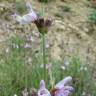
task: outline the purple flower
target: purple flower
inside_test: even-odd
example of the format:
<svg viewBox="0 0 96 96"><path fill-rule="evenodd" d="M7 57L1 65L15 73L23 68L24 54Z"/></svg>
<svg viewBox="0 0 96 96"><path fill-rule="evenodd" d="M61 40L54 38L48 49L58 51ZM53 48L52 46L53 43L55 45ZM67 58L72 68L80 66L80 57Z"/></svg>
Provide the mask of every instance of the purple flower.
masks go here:
<svg viewBox="0 0 96 96"><path fill-rule="evenodd" d="M21 16L15 13L13 16L14 19L15 17L15 20L21 24L28 24L33 22L38 19L37 18L36 14L32 12L33 13L24 14L26 15Z"/></svg>
<svg viewBox="0 0 96 96"><path fill-rule="evenodd" d="M42 80L40 82L40 89L45 89L46 85L45 87L45 82L46 81Z"/></svg>
<svg viewBox="0 0 96 96"><path fill-rule="evenodd" d="M24 46L24 48L30 48L30 46L27 42Z"/></svg>
<svg viewBox="0 0 96 96"><path fill-rule="evenodd" d="M69 89L66 89L66 86L61 89L59 89L55 92L55 96L70 96L72 94L73 88L72 86L71 90L72 89L71 91L69 87Z"/></svg>
<svg viewBox="0 0 96 96"><path fill-rule="evenodd" d="M34 10L33 11L32 6L30 2L27 2L26 5L28 12L29 13L24 15L22 16L21 16L15 13L14 15L11 16L15 19L15 20L21 24L28 24L33 22L38 19L38 17Z"/></svg>
<svg viewBox="0 0 96 96"><path fill-rule="evenodd" d="M40 82L40 87L38 91L38 96L51 96L50 92L46 89L45 82L46 81L42 80Z"/></svg>
<svg viewBox="0 0 96 96"><path fill-rule="evenodd" d="M33 33L29 33L28 38L27 37L28 41L34 41L32 34Z"/></svg>
<svg viewBox="0 0 96 96"><path fill-rule="evenodd" d="M72 78L73 77L69 76L67 77L66 77L55 85L56 90L57 89L60 89L67 85L68 85L72 82Z"/></svg>
<svg viewBox="0 0 96 96"><path fill-rule="evenodd" d="M39 17L36 13L32 8L32 6L30 2L27 2L26 5L28 12L29 13L22 16L19 15L15 13L16 14L12 15L15 20L21 24L25 24L34 23L37 27L40 33L44 34L48 32L48 26L49 28L52 24L52 20L50 18L48 19L49 18L45 19L44 17Z"/></svg>
<svg viewBox="0 0 96 96"><path fill-rule="evenodd" d="M73 93L74 89L72 86L69 86L70 82L71 84L72 78L73 77L69 76L65 78L55 85L55 87L52 91L52 93L51 91L52 96L69 96Z"/></svg>

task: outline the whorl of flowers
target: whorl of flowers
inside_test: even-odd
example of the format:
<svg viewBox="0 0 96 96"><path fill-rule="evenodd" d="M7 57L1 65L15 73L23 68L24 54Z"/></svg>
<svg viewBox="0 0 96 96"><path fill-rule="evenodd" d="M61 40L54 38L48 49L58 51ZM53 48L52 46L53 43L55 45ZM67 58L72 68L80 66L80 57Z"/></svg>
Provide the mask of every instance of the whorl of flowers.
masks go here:
<svg viewBox="0 0 96 96"><path fill-rule="evenodd" d="M51 96L69 96L74 92L74 88L71 86L70 85L72 82L72 78L73 77L70 76L66 77L55 85L54 89L51 90Z"/></svg>
<svg viewBox="0 0 96 96"><path fill-rule="evenodd" d="M21 24L27 24L34 23L37 27L39 31L39 32L43 34L48 32L48 27L50 27L52 23L52 20L50 19L46 19L43 17L39 17L33 9L31 3L29 2L27 2L26 5L28 12L28 13L22 16L19 15L15 13L13 16L15 20Z"/></svg>
<svg viewBox="0 0 96 96"><path fill-rule="evenodd" d="M67 77L66 77L55 85L55 86L50 92L46 89L44 80L41 80L40 83L40 88L38 92L38 96L70 96L74 91L74 89L71 85L70 87L70 83L72 82L72 78L73 77L69 76ZM52 95L50 95L50 94L51 94Z"/></svg>

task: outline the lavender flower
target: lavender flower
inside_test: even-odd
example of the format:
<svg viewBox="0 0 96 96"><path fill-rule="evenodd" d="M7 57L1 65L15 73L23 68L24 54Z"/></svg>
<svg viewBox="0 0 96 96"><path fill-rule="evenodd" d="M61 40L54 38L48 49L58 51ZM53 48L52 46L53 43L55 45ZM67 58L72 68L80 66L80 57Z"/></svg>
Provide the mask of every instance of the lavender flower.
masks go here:
<svg viewBox="0 0 96 96"><path fill-rule="evenodd" d="M30 46L27 42L24 46L24 48L30 48Z"/></svg>
<svg viewBox="0 0 96 96"><path fill-rule="evenodd" d="M32 6L29 1L28 3L27 1L26 5L28 12L29 13L22 16L19 15L15 13L16 14L12 15L15 20L21 24L28 24L34 22L36 19L37 21L38 16L37 18L37 15L32 8Z"/></svg>
<svg viewBox="0 0 96 96"><path fill-rule="evenodd" d="M32 6L30 2L27 2L26 5L28 12L29 13L22 16L19 15L15 13L16 14L12 15L15 19L15 20L21 24L25 24L34 23L37 27L39 31L39 32L43 34L48 32L48 27L50 27L52 23L52 20L50 19L45 19L42 17L38 17L36 13L32 8Z"/></svg>
<svg viewBox="0 0 96 96"><path fill-rule="evenodd" d="M46 64L46 69L50 70L52 68L52 64L50 63L48 64Z"/></svg>
<svg viewBox="0 0 96 96"><path fill-rule="evenodd" d="M40 87L38 91L38 96L51 96L50 92L46 89L45 82L46 81L42 80L40 82Z"/></svg>
<svg viewBox="0 0 96 96"><path fill-rule="evenodd" d="M58 83L55 85L56 90L57 89L60 89L64 87L66 85L70 84L72 82L72 78L73 77L69 76L67 77L66 77Z"/></svg>
<svg viewBox="0 0 96 96"><path fill-rule="evenodd" d="M63 79L63 80L56 84L54 90L53 89L51 93L52 95L50 96L70 96L74 90L75 89L71 86L69 86L70 82L71 84L72 78L73 77L69 76Z"/></svg>
<svg viewBox="0 0 96 96"><path fill-rule="evenodd" d="M37 15L33 12L31 13L26 14L22 16L21 16L15 13L13 16L17 22L19 22L21 24L28 24L34 22L36 19L37 21Z"/></svg>
<svg viewBox="0 0 96 96"><path fill-rule="evenodd" d="M32 6L30 2L27 2L26 5L27 9L29 13L34 12L34 9L33 11Z"/></svg>
<svg viewBox="0 0 96 96"><path fill-rule="evenodd" d="M66 89L66 85L64 88L60 89L59 89L55 92L55 96L70 96L72 94L73 88L72 86L71 91L69 87L69 89Z"/></svg>
<svg viewBox="0 0 96 96"><path fill-rule="evenodd" d="M32 34L33 33L29 33L27 40L30 41L34 41Z"/></svg>

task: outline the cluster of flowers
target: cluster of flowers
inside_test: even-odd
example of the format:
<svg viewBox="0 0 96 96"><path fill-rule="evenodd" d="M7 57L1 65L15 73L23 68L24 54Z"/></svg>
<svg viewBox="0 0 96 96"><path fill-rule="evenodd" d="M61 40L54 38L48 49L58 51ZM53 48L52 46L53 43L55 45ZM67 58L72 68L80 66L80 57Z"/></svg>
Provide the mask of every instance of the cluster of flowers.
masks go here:
<svg viewBox="0 0 96 96"><path fill-rule="evenodd" d="M38 91L35 89L32 90L31 96L71 96L74 91L74 88L71 86L70 85L72 82L72 78L73 77L70 76L66 77L55 85L53 89L52 88L50 92L46 87L45 82L46 81L42 80L40 82L40 86ZM22 91L22 96L29 96L29 94L27 90L28 89L26 89ZM13 96L18 96L16 94Z"/></svg>
<svg viewBox="0 0 96 96"><path fill-rule="evenodd" d="M12 15L15 20L21 24L27 24L34 23L37 27L39 31L39 32L43 34L48 32L48 27L50 27L52 23L52 20L49 18L46 19L37 15L36 13L32 8L32 6L30 2L27 2L26 5L28 12L28 14L26 14L22 16L21 16L16 13L13 15Z"/></svg>

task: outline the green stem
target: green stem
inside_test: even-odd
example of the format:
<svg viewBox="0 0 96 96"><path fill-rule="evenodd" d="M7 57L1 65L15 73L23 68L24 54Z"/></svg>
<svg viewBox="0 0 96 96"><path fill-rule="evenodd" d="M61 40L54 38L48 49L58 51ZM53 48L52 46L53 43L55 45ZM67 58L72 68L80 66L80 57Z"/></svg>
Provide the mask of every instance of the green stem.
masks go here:
<svg viewBox="0 0 96 96"><path fill-rule="evenodd" d="M47 78L46 77L47 77L46 74L47 74L47 70L46 70L46 54L45 54L46 52L45 51L47 51L45 50L45 33L43 32L44 34L42 34L42 40L43 40L43 43L42 46L43 46L43 67L44 67L44 80L45 80L45 83ZM44 3L41 4L41 16L44 16L44 11L45 11L45 4ZM43 31L43 30L42 30Z"/></svg>
<svg viewBox="0 0 96 96"><path fill-rule="evenodd" d="M52 69L49 69L49 70L50 82L53 90L55 82L54 79L52 71Z"/></svg>
<svg viewBox="0 0 96 96"><path fill-rule="evenodd" d="M43 61L44 73L44 79L46 82L46 60L45 47L45 34L42 34L43 44Z"/></svg>

